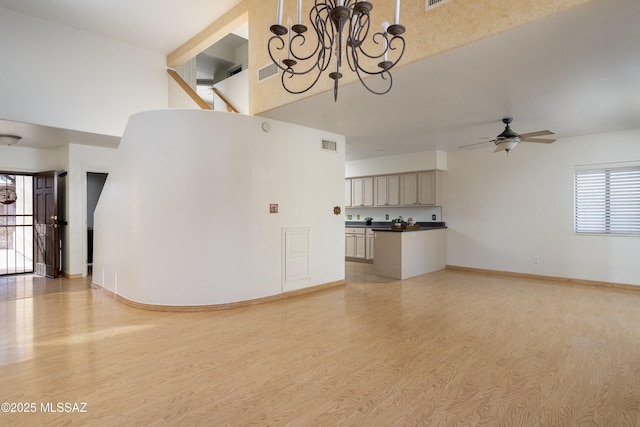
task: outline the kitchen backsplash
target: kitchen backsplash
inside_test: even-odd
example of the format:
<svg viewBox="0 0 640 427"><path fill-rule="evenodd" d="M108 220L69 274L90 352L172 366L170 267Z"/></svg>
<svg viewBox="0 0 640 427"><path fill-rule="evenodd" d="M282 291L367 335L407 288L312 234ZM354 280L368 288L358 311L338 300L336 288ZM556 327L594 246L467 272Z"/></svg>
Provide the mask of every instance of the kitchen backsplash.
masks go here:
<svg viewBox="0 0 640 427"><path fill-rule="evenodd" d="M444 222L442 215L442 208L438 206L436 207L402 207L382 208L378 207L374 208L345 208L345 221L364 221L365 217L372 217L374 222L381 221L390 221L401 215L405 220L411 216L416 222ZM431 218L435 214L435 219Z"/></svg>

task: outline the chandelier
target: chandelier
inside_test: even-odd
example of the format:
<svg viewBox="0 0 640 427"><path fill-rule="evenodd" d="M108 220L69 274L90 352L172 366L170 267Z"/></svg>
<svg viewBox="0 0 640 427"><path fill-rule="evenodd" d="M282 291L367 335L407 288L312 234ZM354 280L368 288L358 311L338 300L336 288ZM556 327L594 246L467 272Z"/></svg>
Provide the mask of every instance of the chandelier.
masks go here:
<svg viewBox="0 0 640 427"><path fill-rule="evenodd" d="M314 5L309 12L309 20L315 37L309 43L306 35L308 28L302 22L302 0L297 0L297 23L293 25L292 18L288 19L287 26L282 25L283 0L278 0L277 23L269 27L273 34L268 41L268 49L271 59L282 71L282 85L289 93L298 94L306 92L318 82L321 75L333 64L328 75L334 82L334 101L337 101L339 80L343 77L342 71L345 58L350 70L355 73L364 87L372 93L379 95L388 93L392 87L393 81L390 71L402 58L405 48L405 42L402 36L406 28L399 23L400 9L400 0L395 0L395 24L384 23L380 31L374 31L369 14L373 7L369 1L347 0L314 0ZM382 83L376 83L383 88L373 88L364 81L367 76L377 76ZM304 81L301 89L295 88L294 78L310 74L310 79ZM283 56L280 60L276 56Z"/></svg>

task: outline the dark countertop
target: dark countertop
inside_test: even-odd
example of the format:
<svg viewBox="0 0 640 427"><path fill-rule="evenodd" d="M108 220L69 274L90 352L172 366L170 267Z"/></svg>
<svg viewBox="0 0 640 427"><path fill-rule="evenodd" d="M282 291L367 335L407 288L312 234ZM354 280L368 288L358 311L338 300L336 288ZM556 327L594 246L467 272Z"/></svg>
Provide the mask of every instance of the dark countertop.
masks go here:
<svg viewBox="0 0 640 427"><path fill-rule="evenodd" d="M379 231L384 232L388 231L391 232L406 232L419 231L439 229L447 228L444 222L418 222L417 224L421 228L413 229L398 229L392 228L392 222L374 222L370 225L366 225L363 221L345 221L345 227L356 228L371 228L375 231Z"/></svg>
<svg viewBox="0 0 640 427"><path fill-rule="evenodd" d="M427 227L424 227L408 229L394 228L373 228L373 231L380 232L408 232L423 231L427 231L441 229L445 229L448 227L444 226L442 226L436 227L431 226Z"/></svg>

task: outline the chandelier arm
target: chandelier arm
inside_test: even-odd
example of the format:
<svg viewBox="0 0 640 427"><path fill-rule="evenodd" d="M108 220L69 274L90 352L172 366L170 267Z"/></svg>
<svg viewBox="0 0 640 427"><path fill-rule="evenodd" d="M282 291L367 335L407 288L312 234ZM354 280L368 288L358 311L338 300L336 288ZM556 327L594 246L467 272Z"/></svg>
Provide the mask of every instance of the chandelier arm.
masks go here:
<svg viewBox="0 0 640 427"><path fill-rule="evenodd" d="M278 60L274 58L272 51L272 43L276 41L279 41L281 46L280 47L276 46L275 49L279 50L283 50L285 45L285 43L281 36L277 35L273 35L268 41L268 53L272 61L277 67L283 71L286 71L288 67L283 67Z"/></svg>
<svg viewBox="0 0 640 427"><path fill-rule="evenodd" d="M383 58L385 53L389 51L389 42L387 38L384 33L380 32L376 32L372 37L372 41L377 45L381 45L385 46L381 53L376 55L377 54L372 54L367 52L361 45L357 46L357 49L365 56L369 58L374 59ZM382 42L377 41L376 39L379 39L382 38Z"/></svg>
<svg viewBox="0 0 640 427"><path fill-rule="evenodd" d="M333 49L336 42L336 31L333 23L329 17L326 18L328 19L323 22L323 33L318 35L319 39L322 41L322 45L324 49L329 50Z"/></svg>
<svg viewBox="0 0 640 427"><path fill-rule="evenodd" d="M369 70L361 66L360 67L360 62L358 59L358 52L354 49L351 53L351 55L346 55L350 61L353 61L354 67L350 69L358 74L358 77L361 77L360 72L368 76L382 75L382 78L386 80L384 76L385 74L389 74L388 72L391 67L385 68L379 66L382 62L378 65L378 69L374 70ZM350 65L351 68L351 62Z"/></svg>
<svg viewBox="0 0 640 427"><path fill-rule="evenodd" d="M289 46L289 50L293 58L294 58L300 61L304 61L308 60L317 54L322 45L318 42L315 48L312 53L307 56L302 56L294 52L294 44L298 42L297 47L300 48L305 44L306 38L303 34L298 34L293 37L292 38Z"/></svg>
<svg viewBox="0 0 640 427"><path fill-rule="evenodd" d="M356 58L355 64L359 70L366 74L371 75L379 75L394 68L400 61L404 53L406 45L404 41L401 37L395 37L391 39L388 45L388 50L393 51L400 49L400 52L398 56L395 61L383 61L378 64L379 70L368 70L361 66L359 61L357 61L358 52L372 59L380 58L385 55L373 56L369 55L361 49L354 50L353 54ZM402 43L400 47L395 47L391 45L397 38L401 39Z"/></svg>
<svg viewBox="0 0 640 427"><path fill-rule="evenodd" d="M356 72L357 60L357 55L355 52L355 48L351 47L351 48L347 49L347 54L345 55L347 59L347 63L349 67L352 72Z"/></svg>
<svg viewBox="0 0 640 427"><path fill-rule="evenodd" d="M288 92L292 94L301 94L306 92L312 88L317 82L322 74L323 70L319 69L317 74L313 82L308 85L305 89L299 90L293 90L288 87L285 80L285 76L289 75L288 76L289 79L294 77L294 75L300 75L300 73L293 73L292 70L287 70L282 73L281 79L283 88ZM313 68L308 70L305 74L308 74Z"/></svg>
<svg viewBox="0 0 640 427"><path fill-rule="evenodd" d="M363 69L356 70L356 74L360 82L367 90L373 94L378 95L383 95L387 93L391 90L393 82L392 76L387 70L383 70L377 73L366 73L369 74L376 74L380 75L381 79L384 81L388 81L388 87L382 91L378 91L374 90L368 86L360 73L361 71L365 72Z"/></svg>
<svg viewBox="0 0 640 427"><path fill-rule="evenodd" d="M309 68L303 71L294 71L292 66L286 64L287 59L282 61L285 65L283 66L280 61L277 60L273 55L271 49L268 49L269 56L274 64L282 71L289 74L294 75L303 75L307 74L313 70L318 64L317 62L313 63ZM281 38L277 36L273 36L272 39L276 39ZM282 50L282 48L275 48L279 50ZM282 40L280 41L284 44ZM271 39L270 42L271 44Z"/></svg>
<svg viewBox="0 0 640 427"><path fill-rule="evenodd" d="M389 50L394 51L400 49L400 51L397 55L396 59L388 69L394 68L397 64L402 58L404 54L406 46L406 42L402 36L393 36L389 42L388 47ZM397 40L401 44L400 47L394 47L394 43L395 45Z"/></svg>
<svg viewBox="0 0 640 427"><path fill-rule="evenodd" d="M316 0L316 5L311 10L309 14L310 20L318 38L318 43L325 49L330 49L334 43L334 39L335 29L331 20L329 7L325 5L319 8ZM331 28L331 32L327 30Z"/></svg>
<svg viewBox="0 0 640 427"><path fill-rule="evenodd" d="M360 45L364 39L365 41L369 33L371 24L369 14L368 13L364 14L358 14L355 20L355 24L350 25L350 38L354 46ZM354 17L351 18L353 21Z"/></svg>

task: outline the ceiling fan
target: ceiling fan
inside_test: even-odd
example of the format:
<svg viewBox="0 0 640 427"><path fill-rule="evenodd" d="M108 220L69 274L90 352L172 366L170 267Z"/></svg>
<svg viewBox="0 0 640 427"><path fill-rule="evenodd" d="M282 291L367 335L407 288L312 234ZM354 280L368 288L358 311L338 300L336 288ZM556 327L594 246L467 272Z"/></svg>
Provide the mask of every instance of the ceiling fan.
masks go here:
<svg viewBox="0 0 640 427"><path fill-rule="evenodd" d="M556 139L537 138L543 136L555 135L555 132L549 130L545 130L521 134L517 133L511 129L510 124L513 120L513 118L503 118L502 121L506 126L503 132L494 139L490 141L496 145L494 152L504 151L508 152L521 142L548 143L552 143L556 141ZM487 143L485 142L472 144L459 147L457 148L464 148Z"/></svg>

